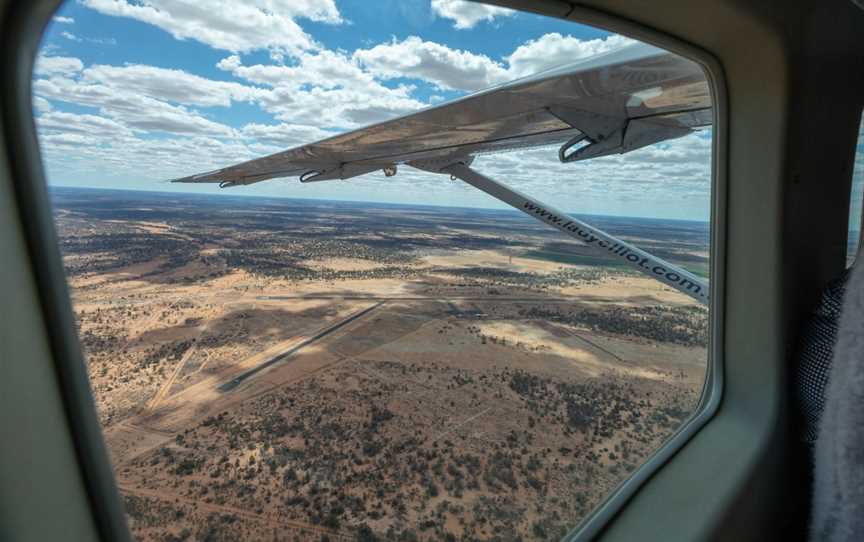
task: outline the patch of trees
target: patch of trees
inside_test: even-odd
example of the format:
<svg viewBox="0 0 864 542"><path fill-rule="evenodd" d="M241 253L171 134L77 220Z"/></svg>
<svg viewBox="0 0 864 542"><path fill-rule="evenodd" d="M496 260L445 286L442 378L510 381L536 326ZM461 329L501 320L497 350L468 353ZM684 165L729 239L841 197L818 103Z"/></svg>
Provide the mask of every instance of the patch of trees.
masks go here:
<svg viewBox="0 0 864 542"><path fill-rule="evenodd" d="M188 456L182 458L175 463L174 474L181 476L187 476L199 472L205 463L206 460L202 457L194 456Z"/></svg>
<svg viewBox="0 0 864 542"><path fill-rule="evenodd" d="M476 267L438 267L432 270L436 273L445 274L483 282L473 282L474 286L498 286L513 289L544 290L551 288L558 288L594 282L610 274L609 271L592 269L561 269L550 273L520 272L498 267L478 266ZM493 288L490 294L495 295L501 293Z"/></svg>
<svg viewBox="0 0 864 542"><path fill-rule="evenodd" d="M126 335L118 332L110 326L99 326L101 327L88 329L79 334L79 339L83 350L88 353L95 354L116 351L127 341Z"/></svg>
<svg viewBox="0 0 864 542"><path fill-rule="evenodd" d="M245 539L243 527L237 516L233 514L213 513L207 516L195 530L195 539L210 542L233 542L235 541Z"/></svg>
<svg viewBox="0 0 864 542"><path fill-rule="evenodd" d="M385 246L377 246L368 239L347 239L336 236L325 238L298 236L287 239L255 238L243 242L242 246L222 249L219 254L229 268L243 269L252 274L285 278L291 280L335 281L339 280L396 278L411 279L420 271L408 265L415 262L416 258L411 251L395 243L390 243ZM346 258L366 260L383 266L369 270L340 270L307 266L306 262L311 260L320 261L332 258Z"/></svg>
<svg viewBox="0 0 864 542"><path fill-rule="evenodd" d="M86 257L64 262L67 275L73 276L90 273L99 273L150 261L158 257L181 257L190 253L188 243L172 236L144 233L111 232L107 233L72 235L61 237L60 250L65 255L81 255Z"/></svg>
<svg viewBox="0 0 864 542"><path fill-rule="evenodd" d="M180 359L187 350L193 346L194 341L190 339L189 340L175 341L161 344L154 349L149 349L141 361L143 367L159 363L164 360L175 361Z"/></svg>
<svg viewBox="0 0 864 542"><path fill-rule="evenodd" d="M513 460L510 455L501 451L497 451L487 458L487 463L483 478L489 488L495 491L500 490L502 484L512 490L517 489L518 485L513 469Z"/></svg>
<svg viewBox="0 0 864 542"><path fill-rule="evenodd" d="M675 307L657 305L646 307L610 307L601 309L581 308L571 309L565 313L560 307L553 310L535 307L525 311L524 317L562 323L573 326L587 327L592 330L639 337L655 341L679 344L687 346L707 346L708 333L707 322L708 314L707 309L700 307L683 306Z"/></svg>
<svg viewBox="0 0 864 542"><path fill-rule="evenodd" d="M510 379L509 386L515 392L524 397L534 399L540 398L546 392L546 382L536 375L531 374L521 370L516 370L512 375Z"/></svg>
<svg viewBox="0 0 864 542"><path fill-rule="evenodd" d="M385 407L381 407L373 404L370 410L370 421L368 427L369 431L373 433L377 433L381 425L385 422L393 418L394 418L394 413L389 410Z"/></svg>
<svg viewBox="0 0 864 542"><path fill-rule="evenodd" d="M124 509L128 517L134 521L134 527L143 528L165 527L185 517L185 512L180 508L176 508L160 500L128 494L123 496L123 503Z"/></svg>

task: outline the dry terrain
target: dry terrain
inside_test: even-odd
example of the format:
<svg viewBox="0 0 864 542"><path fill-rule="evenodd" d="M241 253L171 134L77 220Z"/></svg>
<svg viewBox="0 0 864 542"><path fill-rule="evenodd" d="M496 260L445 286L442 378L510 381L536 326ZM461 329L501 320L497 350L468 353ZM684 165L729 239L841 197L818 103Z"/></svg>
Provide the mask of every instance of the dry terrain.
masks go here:
<svg viewBox="0 0 864 542"><path fill-rule="evenodd" d="M513 212L86 190L56 190L54 196L58 232L97 407L133 534L140 540L556 540L574 526L687 419L697 405L706 370L707 311L683 295L591 253L584 246ZM703 223L596 218L598 224L696 272L705 273L707 232Z"/></svg>

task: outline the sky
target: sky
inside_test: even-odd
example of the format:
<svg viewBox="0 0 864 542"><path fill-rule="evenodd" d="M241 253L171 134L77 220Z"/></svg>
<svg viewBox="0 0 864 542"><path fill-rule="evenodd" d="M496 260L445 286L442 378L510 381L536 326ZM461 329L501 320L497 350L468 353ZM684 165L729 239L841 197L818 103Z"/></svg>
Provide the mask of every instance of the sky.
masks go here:
<svg viewBox="0 0 864 542"><path fill-rule="evenodd" d="M44 35L34 74L34 112L50 185L171 191L219 192L216 186L167 184L166 180L207 171L260 157L395 117L494 85L628 45L633 40L583 25L459 0L210 0L66 0ZM556 206L577 213L708 220L710 207L711 130L705 130L623 155L561 165L555 147L479 156L473 166L482 172ZM233 194L499 208L506 206L473 188L442 176L402 168L396 178L374 173L346 181L301 184L293 178L228 189Z"/></svg>
<svg viewBox="0 0 864 542"><path fill-rule="evenodd" d="M847 252L847 260L852 261L857 253L861 235L862 225L862 210L864 210L864 112L862 112L862 117L860 123L853 165L852 178L852 185L850 197L849 224L848 226L849 238L853 243L848 244Z"/></svg>

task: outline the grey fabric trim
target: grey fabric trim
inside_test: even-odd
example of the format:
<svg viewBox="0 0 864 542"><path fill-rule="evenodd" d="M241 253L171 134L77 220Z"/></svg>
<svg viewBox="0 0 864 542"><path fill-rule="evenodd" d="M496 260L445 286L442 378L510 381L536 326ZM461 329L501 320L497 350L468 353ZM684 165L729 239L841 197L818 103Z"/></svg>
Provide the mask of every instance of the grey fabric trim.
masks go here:
<svg viewBox="0 0 864 542"><path fill-rule="evenodd" d="M818 424L824 408L826 388L828 383L842 308L843 297L849 275L848 269L844 271L840 276L824 288L819 304L808 320L802 330L798 364L795 376L795 393L802 421L801 439L809 446L814 446L818 433Z"/></svg>
<svg viewBox="0 0 864 542"><path fill-rule="evenodd" d="M827 388L825 405L815 449L813 512L810 537L812 541L848 542L864 540L864 265L857 265L852 271L846 290L835 351Z"/></svg>

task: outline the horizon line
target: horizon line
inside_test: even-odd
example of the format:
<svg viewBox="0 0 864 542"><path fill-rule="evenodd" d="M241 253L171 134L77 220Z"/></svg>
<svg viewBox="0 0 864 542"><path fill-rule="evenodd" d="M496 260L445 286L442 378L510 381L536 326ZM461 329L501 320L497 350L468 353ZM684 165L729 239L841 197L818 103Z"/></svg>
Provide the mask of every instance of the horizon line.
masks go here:
<svg viewBox="0 0 864 542"><path fill-rule="evenodd" d="M170 191L156 189L99 187L72 185L61 185L46 183L48 190L65 189L151 193L176 196L181 195L212 197L234 197L256 199L275 199L313 201L359 204L383 205L407 207L426 207L442 209L462 209L476 211L514 212L520 215L526 215L521 210L511 207L476 207L452 205L440 205L420 203L401 203L366 200L347 200L324 198L289 196L248 194L238 193L234 194L228 193L197 192L184 190ZM709 219L675 218L629 215L587 213L564 211L569 214L580 216L641 219L652 220L664 220L682 222L690 222L710 224Z"/></svg>

